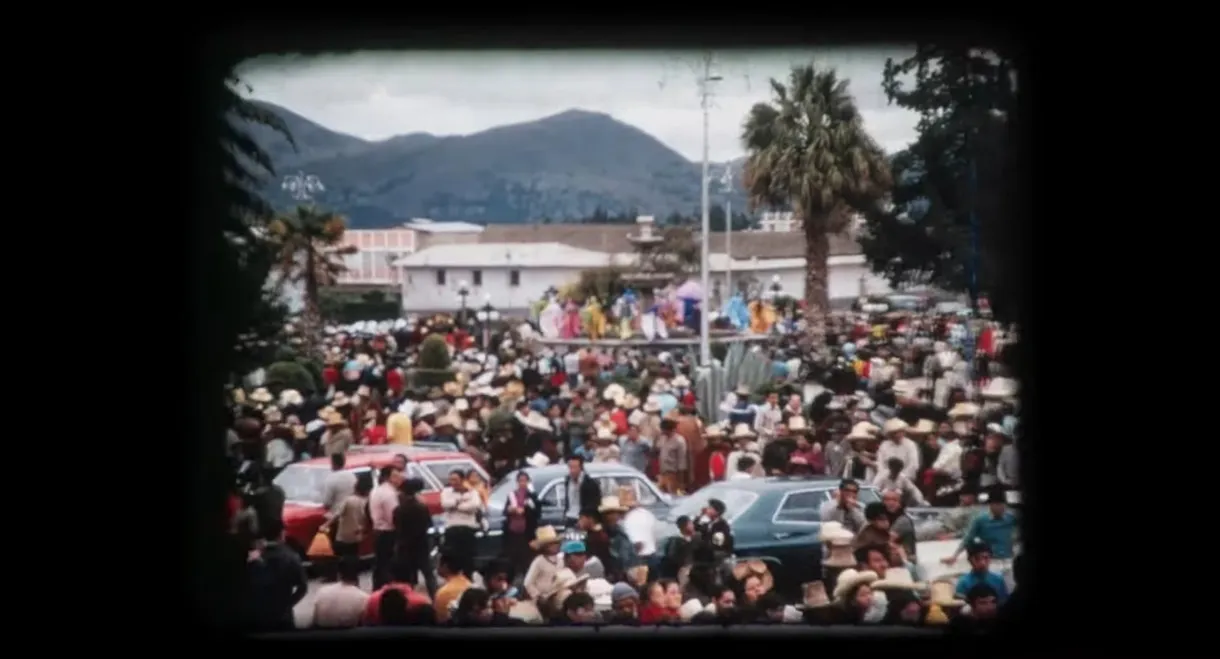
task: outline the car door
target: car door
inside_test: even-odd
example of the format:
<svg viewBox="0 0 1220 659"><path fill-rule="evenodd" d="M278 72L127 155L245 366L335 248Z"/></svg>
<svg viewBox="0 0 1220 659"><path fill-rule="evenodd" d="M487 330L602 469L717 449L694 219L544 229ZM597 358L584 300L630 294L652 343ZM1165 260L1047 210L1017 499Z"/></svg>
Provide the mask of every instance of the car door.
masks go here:
<svg viewBox="0 0 1220 659"><path fill-rule="evenodd" d="M820 508L829 498L829 492L825 490L804 489L787 492L772 515L770 529L771 542L769 554L778 558L783 565L786 580L792 583L803 583L820 578L821 547L817 537L821 525Z"/></svg>
<svg viewBox="0 0 1220 659"><path fill-rule="evenodd" d="M563 510L564 494L562 490L563 478L556 478L542 488L539 493L539 497L542 507L539 523L539 527L549 525L555 527L557 531L561 531L564 526Z"/></svg>
<svg viewBox="0 0 1220 659"><path fill-rule="evenodd" d="M652 483L645 478L632 474L626 474L613 476L617 487L628 487L633 491L640 506L649 510L658 519L665 519L669 511L669 505L660 492Z"/></svg>

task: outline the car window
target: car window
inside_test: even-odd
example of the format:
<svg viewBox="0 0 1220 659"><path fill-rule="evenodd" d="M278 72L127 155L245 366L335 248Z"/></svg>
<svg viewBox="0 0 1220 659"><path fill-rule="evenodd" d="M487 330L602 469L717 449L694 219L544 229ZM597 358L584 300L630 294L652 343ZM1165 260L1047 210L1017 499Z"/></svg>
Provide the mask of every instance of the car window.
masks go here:
<svg viewBox="0 0 1220 659"><path fill-rule="evenodd" d="M326 477L331 471L329 467L323 466L309 466L301 464L290 464L283 469L272 482L283 490L287 501L322 504L323 486Z"/></svg>
<svg viewBox="0 0 1220 659"><path fill-rule="evenodd" d="M441 484L447 484L450 472L456 469L460 469L464 472L468 472L473 469L482 476L486 482L488 477L484 471L472 460L458 460L423 461L416 464L421 464L433 474Z"/></svg>
<svg viewBox="0 0 1220 659"><path fill-rule="evenodd" d="M829 498L827 491L798 491L787 495L774 515L773 520L778 523L815 523L821 521L820 508Z"/></svg>
<svg viewBox="0 0 1220 659"><path fill-rule="evenodd" d="M861 489L858 495L858 500L863 506L871 503L880 502L881 498L880 494L876 488L868 487Z"/></svg>
<svg viewBox="0 0 1220 659"><path fill-rule="evenodd" d="M558 485L558 482L554 482L545 489L540 496L540 500L545 507L557 507L561 505L560 496L561 489Z"/></svg>
<svg viewBox="0 0 1220 659"><path fill-rule="evenodd" d="M629 477L630 483L634 488L636 492L637 500L641 506L651 506L657 503L658 498L652 489L638 477Z"/></svg>
<svg viewBox="0 0 1220 659"><path fill-rule="evenodd" d="M439 490L426 476L423 469L416 463L408 463L407 468L407 478L418 479L424 484L423 492L435 492Z"/></svg>
<svg viewBox="0 0 1220 659"><path fill-rule="evenodd" d="M726 505L725 519L731 523L757 501L759 494L750 491L732 488L726 485L714 485L700 490L683 500L677 505L670 509L668 517L669 521L675 521L681 516L687 516L694 520L699 516L711 498L719 499Z"/></svg>

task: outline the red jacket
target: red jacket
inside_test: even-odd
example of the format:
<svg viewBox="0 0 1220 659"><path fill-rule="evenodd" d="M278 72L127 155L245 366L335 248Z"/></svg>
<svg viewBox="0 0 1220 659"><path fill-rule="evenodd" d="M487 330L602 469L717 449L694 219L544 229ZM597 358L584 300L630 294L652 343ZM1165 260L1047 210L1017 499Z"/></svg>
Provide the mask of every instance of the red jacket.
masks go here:
<svg viewBox="0 0 1220 659"><path fill-rule="evenodd" d="M643 624L659 624L669 622L674 622L680 620L680 616L677 610L672 610L660 607L650 602L642 607L639 614L639 621Z"/></svg>
<svg viewBox="0 0 1220 659"><path fill-rule="evenodd" d="M385 376L388 390L396 394L403 392L404 379L401 370L397 368L392 368L387 371Z"/></svg>
<svg viewBox="0 0 1220 659"><path fill-rule="evenodd" d="M724 480L725 476L727 461L726 455L721 451L714 451L709 459L709 467L713 481L717 481Z"/></svg>

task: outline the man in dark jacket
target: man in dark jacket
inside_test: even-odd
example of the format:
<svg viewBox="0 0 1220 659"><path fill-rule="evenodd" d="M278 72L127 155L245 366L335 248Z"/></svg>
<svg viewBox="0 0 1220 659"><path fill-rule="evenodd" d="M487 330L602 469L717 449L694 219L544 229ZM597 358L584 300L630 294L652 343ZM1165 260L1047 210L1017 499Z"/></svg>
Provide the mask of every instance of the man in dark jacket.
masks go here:
<svg viewBox="0 0 1220 659"><path fill-rule="evenodd" d="M282 529L280 535L257 550L247 563L249 579L246 601L250 609L249 622L256 631L279 631L295 629L294 608L308 593L308 580L301 560L297 553L283 543Z"/></svg>
<svg viewBox="0 0 1220 659"><path fill-rule="evenodd" d="M734 553L734 539L730 525L724 518L726 507L721 500L712 498L703 511L703 516L696 526L698 538L693 547L692 558L695 563L716 566L723 564Z"/></svg>
<svg viewBox="0 0 1220 659"><path fill-rule="evenodd" d="M394 514L394 522L396 538L395 549L395 560L412 575L422 572L429 595L434 597L437 587L435 576L431 567L431 543L429 532L433 525L431 513L418 496L425 484L419 479L408 479L403 484L403 493L402 498ZM417 583L417 578L412 577L411 584Z"/></svg>
<svg viewBox="0 0 1220 659"><path fill-rule="evenodd" d="M597 480L586 473L584 469L584 458L579 455L573 455L568 460L568 472L561 485L564 524L566 528L573 528L577 526L579 516L583 513L596 513L601 502L602 494L600 486Z"/></svg>

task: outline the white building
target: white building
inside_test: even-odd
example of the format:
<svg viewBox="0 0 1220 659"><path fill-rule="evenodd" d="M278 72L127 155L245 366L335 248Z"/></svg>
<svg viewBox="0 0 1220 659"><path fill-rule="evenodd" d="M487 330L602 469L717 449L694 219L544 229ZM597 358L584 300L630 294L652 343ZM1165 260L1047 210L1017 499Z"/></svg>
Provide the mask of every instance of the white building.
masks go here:
<svg viewBox="0 0 1220 659"><path fill-rule="evenodd" d="M399 279L405 312L455 311L463 304L458 292L465 281L468 291L466 306L477 309L488 301L499 310L511 312L524 311L550 287L559 288L575 280L583 270L634 263L635 253L626 237L637 230L633 225L493 225L474 231L446 232L440 243L425 243L414 253L394 261L401 272ZM710 236L712 293L719 290L723 300L730 294L729 278L735 283L749 277L766 287L777 274L782 290L795 297L803 297L805 279L804 236L797 232L734 232L729 244L731 255L727 253L724 233ZM831 299L851 300L863 293L882 294L891 290L884 278L871 274L857 243L849 237L833 236L831 242L829 285Z"/></svg>

